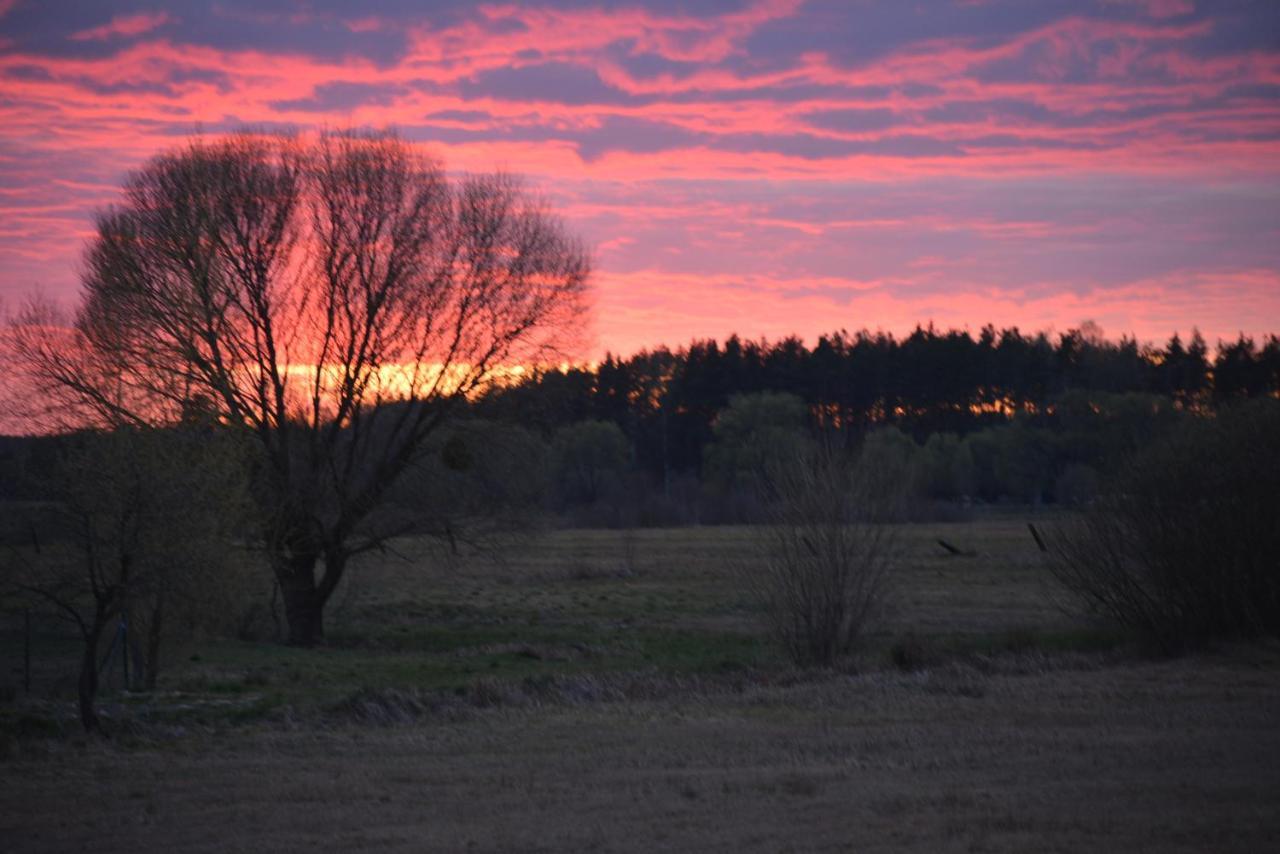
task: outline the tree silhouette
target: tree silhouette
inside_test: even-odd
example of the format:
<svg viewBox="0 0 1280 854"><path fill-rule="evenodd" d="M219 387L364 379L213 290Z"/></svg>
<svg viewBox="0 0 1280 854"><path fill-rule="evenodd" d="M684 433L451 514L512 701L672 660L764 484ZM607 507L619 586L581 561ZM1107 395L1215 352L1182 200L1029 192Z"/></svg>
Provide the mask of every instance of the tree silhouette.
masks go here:
<svg viewBox="0 0 1280 854"><path fill-rule="evenodd" d="M71 334L54 337L40 311L27 312L19 346L55 403L72 406L98 423L173 423L197 397L226 427L250 432L260 452L258 484L264 541L285 600L291 642L307 646L323 637L322 611L352 557L410 529L403 516L380 514L389 489L456 405L490 385L502 364L545 362L561 343L581 309L590 264L583 248L511 178L493 174L451 182L438 164L394 136L328 132L311 141L243 134L162 153L128 179L123 202L101 214L87 254L83 297Z"/></svg>
<svg viewBox="0 0 1280 854"><path fill-rule="evenodd" d="M896 424L923 445L931 434L954 433L959 439L1028 418L1028 426L1062 435L1050 453L1031 456L1054 459L1051 480L1067 465L1109 465L1137 448L1129 434L1148 441L1165 428L1170 409L1197 411L1235 398L1280 395L1280 339L1270 335L1261 349L1248 339L1220 345L1211 370L1208 348L1198 330L1185 342L1175 334L1162 349L1141 346L1132 337L1109 342L1096 327L1085 324L1052 340L1045 334L984 326L976 337L967 332L922 326L900 340L885 332L837 332L819 337L811 349L794 336L780 341L698 340L679 350L644 351L627 358L610 354L594 374L580 369L545 372L516 387L499 389L481 407L488 413L518 413L522 421L535 420L548 435L561 425L591 417L617 422L632 443L638 466L668 484L673 473L702 471L716 419L734 395L781 391L800 397L814 429L847 445L882 424ZM1022 447L1008 436L992 434L964 452L965 484L977 482L984 497L997 498L1004 488L993 470L986 481L982 463L988 444L1007 451Z"/></svg>

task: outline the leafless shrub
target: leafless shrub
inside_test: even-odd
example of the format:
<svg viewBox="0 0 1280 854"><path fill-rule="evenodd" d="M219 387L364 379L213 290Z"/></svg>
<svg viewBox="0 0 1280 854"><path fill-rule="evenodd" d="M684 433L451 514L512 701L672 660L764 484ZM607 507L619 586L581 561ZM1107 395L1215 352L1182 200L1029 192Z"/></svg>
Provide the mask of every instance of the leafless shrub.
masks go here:
<svg viewBox="0 0 1280 854"><path fill-rule="evenodd" d="M835 451L823 451L800 459L776 472L774 479L778 495L769 524L760 528L765 559L747 571L747 580L764 609L772 631L794 661L800 664L828 664L851 651L882 605L888 589L889 568L896 549L896 532L885 520L892 517L900 494L891 478L864 461L855 464Z"/></svg>
<svg viewBox="0 0 1280 854"><path fill-rule="evenodd" d="M1051 571L1084 609L1135 631L1166 653L1174 653L1213 638L1280 636L1280 402L1262 400L1245 407L1190 424L1137 458L1076 521L1053 532L1050 565Z"/></svg>

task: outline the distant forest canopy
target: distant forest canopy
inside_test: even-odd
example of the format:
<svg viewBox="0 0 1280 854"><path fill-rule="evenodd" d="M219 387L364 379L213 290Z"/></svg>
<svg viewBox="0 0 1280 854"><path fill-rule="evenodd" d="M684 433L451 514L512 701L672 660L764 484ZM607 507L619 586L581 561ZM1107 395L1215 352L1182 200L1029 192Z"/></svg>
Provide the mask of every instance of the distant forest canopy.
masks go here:
<svg viewBox="0 0 1280 854"><path fill-rule="evenodd" d="M632 493L654 487L670 498L672 482L682 490L738 492L742 478L721 477L729 434L742 428L724 424L724 415L737 402L735 425L750 421L775 449L795 424L779 394L794 396L805 435L835 438L848 445L868 444L910 466L914 496L923 500L1058 501L1074 504L1088 499L1105 475L1182 418L1252 398L1280 398L1280 338L1271 334L1260 342L1244 336L1211 349L1196 331L1187 340L1176 334L1159 348L1127 338L1109 342L1088 322L1059 336L986 326L976 335L921 326L904 338L881 332L837 333L821 337L811 348L794 336L780 341L704 340L676 350L661 348L626 357L608 356L594 369L549 370L495 391L472 407L476 417L517 423L548 438L587 421L616 425L630 445L632 471L649 478L625 487ZM724 522L744 515L720 508Z"/></svg>
<svg viewBox="0 0 1280 854"><path fill-rule="evenodd" d="M1219 342L1214 355L1197 331L1186 341L1175 333L1163 347L1144 346L1129 338L1109 342L1089 323L1055 337L987 326L975 337L965 331L919 327L902 339L885 332L836 333L820 337L811 349L795 336L778 341L704 340L676 350L660 348L626 357L608 355L594 370L575 368L536 373L515 386L498 388L476 406L477 413L549 429L583 419L615 421L637 445L637 454L644 467L660 469L664 441L667 465L679 470L697 469L715 418L734 395L766 391L790 392L805 401L813 428L859 434L879 425L894 424L920 440L937 432L964 434L1021 417L1051 422L1059 398L1073 390L1120 395L1134 393L1164 397L1181 410L1209 411L1225 402L1263 396L1280 397L1280 337L1271 334L1261 343L1243 335L1233 342Z"/></svg>
<svg viewBox="0 0 1280 854"><path fill-rule="evenodd" d="M1211 415L1221 407L1256 398L1280 398L1280 336L1219 342L1212 352L1197 332L1155 348L1127 338L1108 342L1088 323L1057 336L984 327L978 335L923 326L903 338L880 332L837 333L821 337L811 348L795 337L778 341L704 340L675 350L659 348L624 357L609 355L594 368L574 367L536 372L469 402L430 451L439 457L417 469L418 503L440 513L456 512L461 496L485 506L543 506L574 524L609 525L738 522L758 518L761 481L770 465L820 440L860 449L902 472L917 503L978 500L1077 504L1088 501L1108 474L1187 417ZM0 497L20 497L17 471L46 468L56 453L57 437L0 440Z"/></svg>

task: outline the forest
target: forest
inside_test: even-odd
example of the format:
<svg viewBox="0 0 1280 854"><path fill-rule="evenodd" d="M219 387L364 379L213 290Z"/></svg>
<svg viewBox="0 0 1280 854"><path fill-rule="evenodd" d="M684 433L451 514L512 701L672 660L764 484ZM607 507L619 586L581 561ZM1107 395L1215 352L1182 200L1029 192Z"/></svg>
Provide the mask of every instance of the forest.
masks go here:
<svg viewBox="0 0 1280 854"><path fill-rule="evenodd" d="M869 332L824 334L811 348L795 337L779 341L701 340L675 350L660 348L624 357L609 355L594 368L551 369L498 388L470 407L475 417L520 425L549 441L593 443L604 472L590 488L560 481L561 506L598 503L611 488L626 497L615 524L677 524L692 521L753 521L749 500L715 501L715 496L754 488L771 458L786 454L789 445L809 438L851 447L869 438L874 447L912 462L914 497L924 500L1079 504L1093 495L1100 472L1112 469L1186 415L1205 414L1248 398L1280 396L1280 340L1273 334L1260 343L1243 336L1210 349L1197 331L1186 342L1175 332L1161 348L1131 340L1107 341L1091 323L1058 335L986 327L975 337L966 331L919 327L905 337ZM577 515L578 523L610 518L608 509ZM702 513L693 508L693 495L701 495Z"/></svg>

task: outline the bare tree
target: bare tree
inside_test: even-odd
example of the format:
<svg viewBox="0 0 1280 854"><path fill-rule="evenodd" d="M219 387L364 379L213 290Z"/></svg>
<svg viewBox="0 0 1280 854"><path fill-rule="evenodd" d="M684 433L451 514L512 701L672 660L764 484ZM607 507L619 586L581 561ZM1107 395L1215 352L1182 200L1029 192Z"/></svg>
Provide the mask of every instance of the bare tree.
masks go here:
<svg viewBox="0 0 1280 854"><path fill-rule="evenodd" d="M124 202L100 215L85 265L84 294L72 331L56 336L38 310L29 311L18 337L20 351L53 400L103 424L172 422L194 407L254 436L262 455L256 492L262 508L264 541L284 598L291 643L308 646L323 637L322 612L352 557L409 530L404 520L378 513L388 491L456 404L489 385L506 364L546 361L563 344L583 309L590 262L586 251L512 177L488 175L450 181L438 164L393 135L325 132L313 141L243 134L214 142L197 142L155 158L126 182Z"/></svg>

